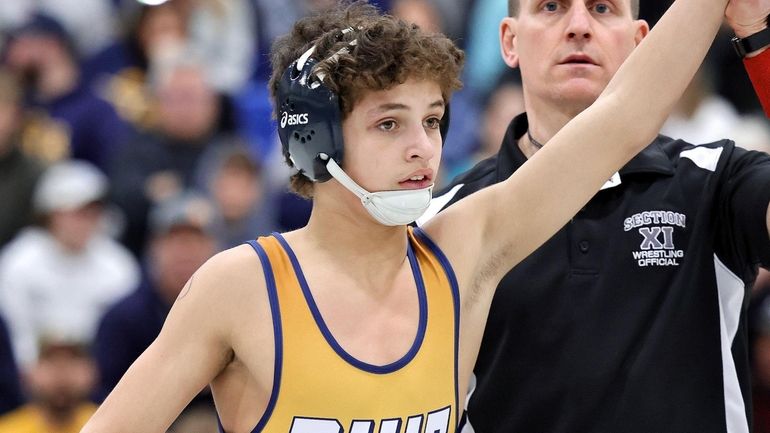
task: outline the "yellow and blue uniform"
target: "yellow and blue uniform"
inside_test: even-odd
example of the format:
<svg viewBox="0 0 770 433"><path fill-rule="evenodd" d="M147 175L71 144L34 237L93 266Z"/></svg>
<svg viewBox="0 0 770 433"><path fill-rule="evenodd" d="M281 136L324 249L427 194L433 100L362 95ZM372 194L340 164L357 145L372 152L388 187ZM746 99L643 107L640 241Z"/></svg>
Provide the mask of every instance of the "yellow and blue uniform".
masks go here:
<svg viewBox="0 0 770 433"><path fill-rule="evenodd" d="M60 425L56 425L50 422L42 411L37 407L31 404L26 405L6 414L0 418L0 433L78 433L86 423L96 410L96 406L90 403L81 403L75 408L71 419L66 423Z"/></svg>
<svg viewBox="0 0 770 433"><path fill-rule="evenodd" d="M328 329L317 307L296 257L282 236L277 234L249 242L259 256L264 270L273 318L276 347L273 390L265 413L253 431L274 433L451 433L456 430L458 405L457 370L459 310L459 299L456 280L447 259L429 238L418 229L408 229L409 245L407 253L417 287L420 314L417 335L409 351L399 360L387 365L374 365L363 362L346 353Z"/></svg>

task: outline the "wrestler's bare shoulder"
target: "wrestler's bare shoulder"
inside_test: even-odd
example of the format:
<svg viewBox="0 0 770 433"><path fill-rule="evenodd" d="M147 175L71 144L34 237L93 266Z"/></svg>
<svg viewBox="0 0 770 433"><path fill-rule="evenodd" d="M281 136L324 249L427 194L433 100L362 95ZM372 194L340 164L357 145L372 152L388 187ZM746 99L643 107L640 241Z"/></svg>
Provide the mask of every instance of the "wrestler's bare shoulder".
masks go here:
<svg viewBox="0 0 770 433"><path fill-rule="evenodd" d="M262 265L257 254L251 246L244 244L218 253L208 260L193 276L188 284L190 294L198 287L203 288L208 298L222 298L226 301L235 300L241 296L246 296L255 292L265 292L265 280ZM182 300L188 293L188 287L184 288L178 300Z"/></svg>
<svg viewBox="0 0 770 433"><path fill-rule="evenodd" d="M225 331L231 347L237 348L237 331L244 326L250 326L254 331L261 328L272 329L272 323L263 269L259 257L251 246L245 244L221 252L212 257L194 274L180 294L175 303L177 309L187 302L202 306L214 316L206 318L220 323L216 326Z"/></svg>

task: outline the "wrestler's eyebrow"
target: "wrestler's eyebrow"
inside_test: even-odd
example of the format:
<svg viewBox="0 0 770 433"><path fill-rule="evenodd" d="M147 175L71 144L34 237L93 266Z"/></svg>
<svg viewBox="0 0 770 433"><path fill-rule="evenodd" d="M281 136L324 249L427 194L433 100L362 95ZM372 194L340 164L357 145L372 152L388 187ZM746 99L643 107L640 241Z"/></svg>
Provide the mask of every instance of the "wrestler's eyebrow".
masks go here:
<svg viewBox="0 0 770 433"><path fill-rule="evenodd" d="M380 114L384 112L395 110L410 110L411 107L405 104L399 103L383 103L372 109L366 114L373 116ZM443 107L445 105L443 99L438 99L427 106L431 108Z"/></svg>
<svg viewBox="0 0 770 433"><path fill-rule="evenodd" d="M408 110L409 108L407 105L399 103L385 103L380 105L369 111L369 115L376 115L385 112L395 110Z"/></svg>

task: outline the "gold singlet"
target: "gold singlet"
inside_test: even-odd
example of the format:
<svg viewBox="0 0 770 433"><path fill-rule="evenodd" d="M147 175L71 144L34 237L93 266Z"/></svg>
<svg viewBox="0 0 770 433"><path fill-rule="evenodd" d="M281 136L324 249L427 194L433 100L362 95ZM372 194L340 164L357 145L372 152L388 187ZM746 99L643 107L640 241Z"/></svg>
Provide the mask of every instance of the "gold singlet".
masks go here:
<svg viewBox="0 0 770 433"><path fill-rule="evenodd" d="M265 413L253 431L272 433L454 433L457 425L458 396L457 392L459 320L459 297L455 276L445 256L421 230L408 228L409 245L407 253L416 284L419 303L419 322L415 340L407 353L400 359L388 365L372 365L361 361L346 353L328 329L317 307L296 256L282 236L277 234L249 242L259 256L264 270L273 318L275 338L275 361L273 390Z"/></svg>

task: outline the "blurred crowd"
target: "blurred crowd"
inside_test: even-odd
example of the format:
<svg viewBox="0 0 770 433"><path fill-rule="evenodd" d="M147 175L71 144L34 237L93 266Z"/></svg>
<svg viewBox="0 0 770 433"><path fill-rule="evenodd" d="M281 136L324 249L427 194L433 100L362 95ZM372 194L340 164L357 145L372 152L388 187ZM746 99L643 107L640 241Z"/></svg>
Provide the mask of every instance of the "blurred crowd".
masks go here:
<svg viewBox="0 0 770 433"><path fill-rule="evenodd" d="M297 18L329 6L332 0L2 0L0 10L0 433L75 433L138 356L155 339L174 300L194 271L215 253L261 235L302 227L309 217L310 203L287 192L288 171L281 155L266 85L270 73L269 50L273 38L286 32ZM524 108L520 80L500 60L497 27L506 10L506 0L380 0L373 3L427 29L446 33L468 52L464 87L452 100L452 118L439 185L497 151L509 121ZM664 134L699 143L730 137L746 148L770 151L770 128L725 30L663 130ZM770 273L760 275L751 305L755 392L755 432L770 432ZM170 430L189 433L218 431L210 394L204 389ZM672 0L641 0L641 16L654 24Z"/></svg>

